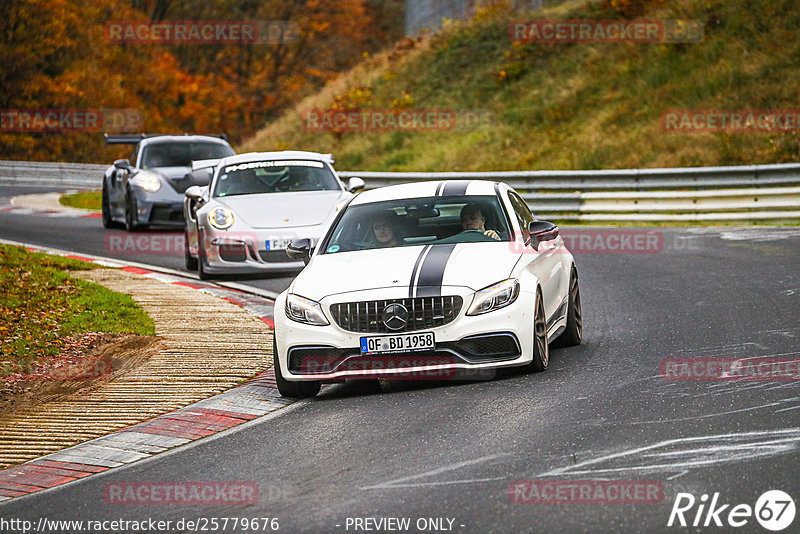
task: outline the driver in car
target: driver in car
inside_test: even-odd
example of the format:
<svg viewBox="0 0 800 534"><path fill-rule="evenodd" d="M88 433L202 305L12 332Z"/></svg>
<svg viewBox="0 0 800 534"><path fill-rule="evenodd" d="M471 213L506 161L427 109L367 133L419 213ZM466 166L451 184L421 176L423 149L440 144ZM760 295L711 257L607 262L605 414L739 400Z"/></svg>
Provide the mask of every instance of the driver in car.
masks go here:
<svg viewBox="0 0 800 534"><path fill-rule="evenodd" d="M500 236L493 230L485 228L486 217L483 214L481 209L477 204L469 203L464 206L461 211L460 216L462 228L462 233L457 235L462 237L483 236L496 240L500 240ZM484 241L487 239L476 238L475 241Z"/></svg>

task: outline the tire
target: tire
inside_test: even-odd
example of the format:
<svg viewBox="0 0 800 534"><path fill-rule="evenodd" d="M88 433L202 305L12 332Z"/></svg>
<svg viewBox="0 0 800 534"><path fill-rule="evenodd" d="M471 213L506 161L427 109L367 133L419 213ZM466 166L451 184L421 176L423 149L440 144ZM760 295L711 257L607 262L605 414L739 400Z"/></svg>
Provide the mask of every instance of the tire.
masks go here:
<svg viewBox="0 0 800 534"><path fill-rule="evenodd" d="M135 219L135 215L137 211L136 201L129 191L126 193L125 212L125 230L128 232L134 232L138 230L147 230L147 225L139 224Z"/></svg>
<svg viewBox="0 0 800 534"><path fill-rule="evenodd" d="M188 233L185 232L185 243L184 252L185 266L186 270L191 271L199 270L198 259L192 256L191 255L189 249Z"/></svg>
<svg viewBox="0 0 800 534"><path fill-rule="evenodd" d="M573 267L570 279L569 294L569 298L566 328L558 338L553 343L553 347L567 347L580 345L582 341L582 312L577 270Z"/></svg>
<svg viewBox="0 0 800 534"><path fill-rule="evenodd" d="M103 182L101 200L101 205L102 221L103 227L107 229L118 228L121 226L113 220L111 215L107 184L104 176Z"/></svg>
<svg viewBox="0 0 800 534"><path fill-rule="evenodd" d="M321 388L321 382L316 381L291 382L284 379L282 375L276 349L274 333L273 336L273 359L276 382L279 392L283 397L298 398L310 398L316 396L319 392Z"/></svg>
<svg viewBox="0 0 800 534"><path fill-rule="evenodd" d="M547 329L546 318L541 293L541 288L537 292L535 308L534 329L534 352L532 361L524 368L527 372L541 372L546 370L549 363L549 346L547 340Z"/></svg>
<svg viewBox="0 0 800 534"><path fill-rule="evenodd" d="M209 273L205 269L205 258L204 249L201 243L201 237L198 232L198 257L196 266L197 270L198 278L201 280L209 280L211 277Z"/></svg>

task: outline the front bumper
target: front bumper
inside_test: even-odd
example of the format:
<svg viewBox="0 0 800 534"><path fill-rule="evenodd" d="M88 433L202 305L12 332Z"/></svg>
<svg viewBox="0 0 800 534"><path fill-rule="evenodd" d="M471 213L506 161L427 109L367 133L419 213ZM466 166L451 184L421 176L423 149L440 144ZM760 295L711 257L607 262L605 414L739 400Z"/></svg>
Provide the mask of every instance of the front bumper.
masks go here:
<svg viewBox="0 0 800 534"><path fill-rule="evenodd" d="M408 289L396 288L379 292L374 291L324 298L320 304L331 324L324 326L311 326L291 320L284 314L286 292L277 297L275 308L275 335L276 351L283 377L290 381L316 380L321 381L338 381L350 378L434 378L445 379L465 376L463 372L525 365L533 359L533 313L536 296L523 290L514 303L504 308L478 316L467 316L466 312L472 301L473 292L465 287L442 287L442 295L460 295L463 299L463 305L455 320L443 326L418 330L435 334L435 350L370 356L361 354L361 337L388 334L360 333L347 331L338 326L331 315L330 305L340 302L379 299L400 299L407 295Z"/></svg>
<svg viewBox="0 0 800 534"><path fill-rule="evenodd" d="M174 195L161 191L154 193L150 193L137 189L133 189L136 200L136 219L138 224L145 225L184 228L185 222L183 207L183 199L175 193ZM162 189L168 187L163 185Z"/></svg>
<svg viewBox="0 0 800 534"><path fill-rule="evenodd" d="M290 259L284 248L274 249L266 243L281 240L285 242L306 237L315 241L319 239L322 229L318 227L258 230L221 230L205 227L200 237L205 259L204 268L211 273L242 273L260 271L298 271L304 267L304 262Z"/></svg>

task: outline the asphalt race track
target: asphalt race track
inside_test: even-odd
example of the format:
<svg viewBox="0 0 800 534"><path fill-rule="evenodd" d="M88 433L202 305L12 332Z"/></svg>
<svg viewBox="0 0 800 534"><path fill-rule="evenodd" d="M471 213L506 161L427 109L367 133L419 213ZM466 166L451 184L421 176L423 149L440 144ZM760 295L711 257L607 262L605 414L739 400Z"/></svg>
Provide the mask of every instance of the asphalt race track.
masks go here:
<svg viewBox="0 0 800 534"><path fill-rule="evenodd" d="M577 256L584 312L584 344L577 348L553 350L548 371L532 375L507 372L488 382L385 382L379 395L351 383L331 386L314 399L185 447L99 475L0 504L0 517L30 520L172 520L207 518L278 518L280 532L365 532L376 525L365 518L410 518L409 532L767 532L752 515L736 530L728 524L730 509L742 503L752 508L767 490L782 490L797 500L800 495L800 381L796 379L694 381L668 380L661 371L664 359L800 357L800 229L654 228L661 244L657 250L618 253L583 247ZM258 502L247 506L110 505L104 491L110 483L177 481L251 482L258 486ZM620 504L514 502L516 481L591 481L653 482L664 490L656 501ZM0 213L0 237L109 257L99 219L47 218ZM699 516L699 528L667 526L678 493L690 493L698 502L684 514L689 525ZM123 258L181 269L182 256L153 254ZM288 285L290 277L246 281L277 292ZM717 492L717 506L730 505L718 516L723 527L705 513ZM0 196L7 198L23 189L3 187ZM800 532L800 517L785 532ZM576 232L606 235L587 229L571 229ZM611 233L642 232L616 228Z"/></svg>

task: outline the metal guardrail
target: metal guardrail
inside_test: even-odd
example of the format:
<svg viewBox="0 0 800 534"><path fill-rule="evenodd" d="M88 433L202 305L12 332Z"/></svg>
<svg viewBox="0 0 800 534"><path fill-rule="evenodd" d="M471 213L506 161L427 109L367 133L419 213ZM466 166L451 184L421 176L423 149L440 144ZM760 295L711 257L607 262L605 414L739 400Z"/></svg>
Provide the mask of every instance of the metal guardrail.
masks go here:
<svg viewBox="0 0 800 534"><path fill-rule="evenodd" d="M423 172L338 172L342 178L362 177L370 188L406 182L449 179L479 179L505 182L519 191L535 213L541 216L566 221L697 221L800 219L800 164L787 164L711 167L588 171ZM98 189L107 165L0 161L0 183L59 186Z"/></svg>

